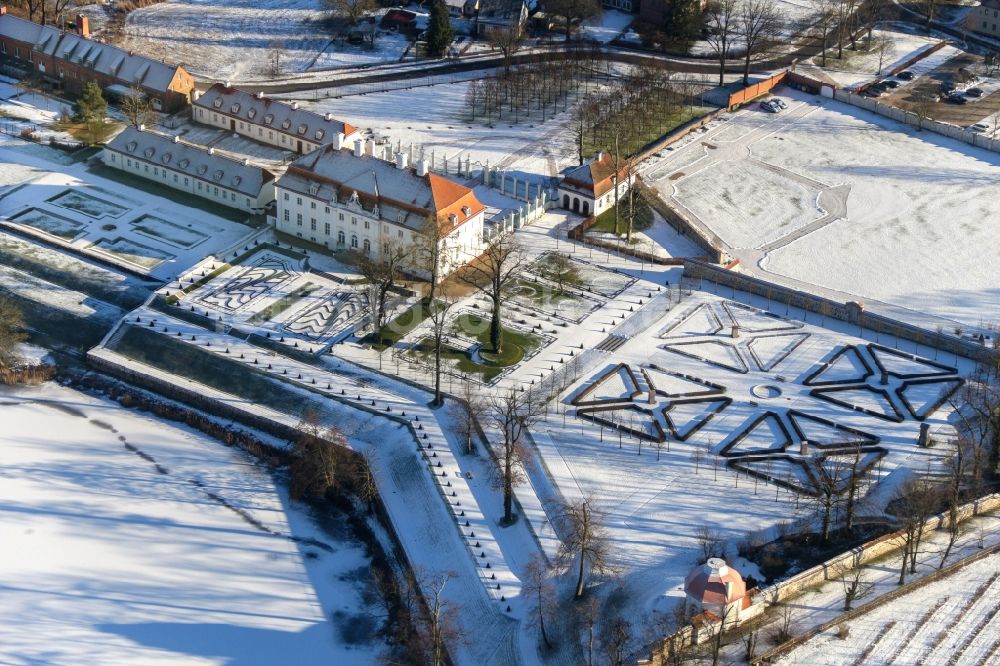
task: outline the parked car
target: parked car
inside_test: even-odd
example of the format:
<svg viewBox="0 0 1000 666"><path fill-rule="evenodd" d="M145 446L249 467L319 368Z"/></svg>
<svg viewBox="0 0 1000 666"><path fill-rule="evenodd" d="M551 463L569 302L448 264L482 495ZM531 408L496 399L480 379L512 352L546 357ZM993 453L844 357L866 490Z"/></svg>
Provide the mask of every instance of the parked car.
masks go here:
<svg viewBox="0 0 1000 666"><path fill-rule="evenodd" d="M970 88L966 91L966 95L970 97L979 98L983 96L985 92L981 88L977 87L972 87L974 88Z"/></svg>
<svg viewBox="0 0 1000 666"><path fill-rule="evenodd" d="M914 79L916 75L911 71L907 70L902 72L901 72L896 75L898 79L905 81L910 81Z"/></svg>
<svg viewBox="0 0 1000 666"><path fill-rule="evenodd" d="M895 89L899 87L900 83L894 80L886 80L881 82L884 86L890 89Z"/></svg>
<svg viewBox="0 0 1000 666"><path fill-rule="evenodd" d="M777 113L781 110L779 106L773 102L769 100L764 100L759 103L759 107L763 110L770 113Z"/></svg>
<svg viewBox="0 0 1000 666"><path fill-rule="evenodd" d="M783 100L779 98L772 98L770 101L781 109L783 110L788 108L787 103Z"/></svg>
<svg viewBox="0 0 1000 666"><path fill-rule="evenodd" d="M971 125L966 128L969 131L976 133L985 133L990 131L990 127L988 123L980 122L975 124Z"/></svg>
<svg viewBox="0 0 1000 666"><path fill-rule="evenodd" d="M965 96L960 93L956 91L954 91L947 95L946 99L949 103L958 104L965 104L969 101Z"/></svg>

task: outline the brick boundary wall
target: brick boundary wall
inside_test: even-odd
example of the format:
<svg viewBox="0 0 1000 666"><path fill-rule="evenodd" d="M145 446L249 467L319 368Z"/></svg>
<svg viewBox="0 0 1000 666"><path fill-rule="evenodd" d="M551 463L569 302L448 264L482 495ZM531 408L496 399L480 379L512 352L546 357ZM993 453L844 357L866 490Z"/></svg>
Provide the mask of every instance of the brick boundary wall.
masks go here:
<svg viewBox="0 0 1000 666"><path fill-rule="evenodd" d="M739 273L701 261L689 258L684 260L684 275L688 278L697 278L766 298L778 301L800 309L836 319L918 344L934 348L979 362L988 361L995 352L987 347L949 335L926 329L881 315L865 311L862 303L849 302L843 303Z"/></svg>

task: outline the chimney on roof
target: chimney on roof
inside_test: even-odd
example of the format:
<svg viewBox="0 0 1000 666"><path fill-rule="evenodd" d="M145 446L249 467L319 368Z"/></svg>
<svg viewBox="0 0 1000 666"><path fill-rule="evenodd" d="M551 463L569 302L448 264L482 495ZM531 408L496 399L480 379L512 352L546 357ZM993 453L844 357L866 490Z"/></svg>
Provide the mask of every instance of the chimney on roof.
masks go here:
<svg viewBox="0 0 1000 666"><path fill-rule="evenodd" d="M145 130L145 126L144 124L140 124L138 125L137 126L137 130L141 132Z"/></svg>
<svg viewBox="0 0 1000 666"><path fill-rule="evenodd" d="M595 161L598 162L602 161L604 156L603 152L597 152L595 156Z"/></svg>
<svg viewBox="0 0 1000 666"><path fill-rule="evenodd" d="M192 101L197 101L200 97L202 94L202 92L196 89L195 89L192 94Z"/></svg>
<svg viewBox="0 0 1000 666"><path fill-rule="evenodd" d="M231 82L230 80L226 80L223 85L224 85L225 88L231 88Z"/></svg>
<svg viewBox="0 0 1000 666"><path fill-rule="evenodd" d="M8 14L7 13L7 7L4 5L0 5L0 16Z"/></svg>
<svg viewBox="0 0 1000 666"><path fill-rule="evenodd" d="M726 581L725 585L726 599L727 604L732 599L733 581Z"/></svg>
<svg viewBox="0 0 1000 666"><path fill-rule="evenodd" d="M326 121L332 121L333 119L333 114L330 112L324 113L324 117Z"/></svg>
<svg viewBox="0 0 1000 666"><path fill-rule="evenodd" d="M75 22L76 28L79 35L85 38L89 38L90 36L89 18L79 14L76 17Z"/></svg>
<svg viewBox="0 0 1000 666"><path fill-rule="evenodd" d="M369 155L374 156L375 154L376 141L374 139L370 139L366 141L365 148L365 154Z"/></svg>
<svg viewBox="0 0 1000 666"><path fill-rule="evenodd" d="M178 135L174 135L172 138L172 142L175 143L179 143L180 141L180 136Z"/></svg>
<svg viewBox="0 0 1000 666"><path fill-rule="evenodd" d="M397 168L401 170L405 170L408 166L408 155L403 152L396 152L395 155L395 161Z"/></svg>
<svg viewBox="0 0 1000 666"><path fill-rule="evenodd" d="M299 104L297 101L293 101L290 105L293 110L297 110L299 108Z"/></svg>
<svg viewBox="0 0 1000 666"><path fill-rule="evenodd" d="M422 159L417 162L416 170L416 174L421 177L426 176L429 170L429 165L427 160Z"/></svg>
<svg viewBox="0 0 1000 666"><path fill-rule="evenodd" d="M345 137L343 133L337 133L333 136L333 145L334 149L338 150L342 149L344 145L344 141Z"/></svg>
<svg viewBox="0 0 1000 666"><path fill-rule="evenodd" d="M214 155L215 153L215 149L214 147L210 147L208 150L208 154L210 155Z"/></svg>
<svg viewBox="0 0 1000 666"><path fill-rule="evenodd" d="M256 98L259 99L263 99L264 97L264 92L262 91L258 91L256 94Z"/></svg>
<svg viewBox="0 0 1000 666"><path fill-rule="evenodd" d="M356 139L354 143L354 154L356 157L360 157L364 155L364 141L360 139Z"/></svg>
<svg viewBox="0 0 1000 666"><path fill-rule="evenodd" d="M249 166L249 159L247 158L243 158L242 161L242 165L245 166Z"/></svg>

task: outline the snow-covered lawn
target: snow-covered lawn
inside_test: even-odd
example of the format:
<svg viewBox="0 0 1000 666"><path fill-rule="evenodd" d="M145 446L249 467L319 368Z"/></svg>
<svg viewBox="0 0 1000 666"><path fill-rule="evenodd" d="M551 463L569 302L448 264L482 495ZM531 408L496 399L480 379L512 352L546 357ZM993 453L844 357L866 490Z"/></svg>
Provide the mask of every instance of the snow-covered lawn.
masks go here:
<svg viewBox="0 0 1000 666"><path fill-rule="evenodd" d="M604 9L596 15L585 20L579 29L579 33L583 39L606 43L613 41L635 20L636 15L612 9Z"/></svg>
<svg viewBox="0 0 1000 666"><path fill-rule="evenodd" d="M300 664L375 663L377 646L348 643L343 634L365 633L367 609L362 597L365 583L356 574L370 564L361 545L348 539L336 540L318 529L266 470L241 453L196 433L50 383L40 388L4 389L0 394L0 468L0 540L5 545L0 560L0 615L0 662L14 664L271 664L290 660Z"/></svg>
<svg viewBox="0 0 1000 666"><path fill-rule="evenodd" d="M288 72L303 72L332 39L329 31L322 23L331 13L323 0L239 0L222 2L218 0L174 0L131 11L126 20L124 46L154 57L184 63L186 69L193 74L219 80L230 79L234 81L269 77L273 59L276 48L280 54L281 67Z"/></svg>
<svg viewBox="0 0 1000 666"><path fill-rule="evenodd" d="M407 151L411 145L415 148L414 159L419 159L421 148L427 160L433 155L438 163L446 156L450 161L450 167L454 169L457 158L470 159L474 169L475 163L499 165L536 174L552 175L567 166L576 164L570 134L563 125L571 117L567 111L544 123L524 122L517 124L495 119L491 128L480 118L472 120L465 100L469 82L460 82L321 100L299 100L303 106L319 113L332 113L336 118L387 137Z"/></svg>
<svg viewBox="0 0 1000 666"><path fill-rule="evenodd" d="M374 44L374 48L364 45L355 45L347 43L330 42L325 49L309 67L311 71L395 62L400 60L411 44L410 40L405 36L397 32L389 32L380 30Z"/></svg>
<svg viewBox="0 0 1000 666"><path fill-rule="evenodd" d="M101 256L157 278L166 278L182 271L208 254L227 248L253 233L249 227L198 209L191 208L90 172L84 164L63 165L47 160L49 156L60 156L55 150L37 146L31 157L18 150L26 143L18 139L7 139L0 148L0 181L7 186L0 194L0 215L27 230L46 235L81 253Z"/></svg>
<svg viewBox="0 0 1000 666"><path fill-rule="evenodd" d="M862 341L843 324L809 316L809 323L784 319L785 305L774 303L771 315L702 291L680 301L665 318L609 354L559 398L557 409L531 433L549 480L567 500L589 496L607 512L611 538L637 608L668 607L680 593L684 576L695 562L698 530L706 525L733 542L748 532L766 530L781 522L807 516L810 510L806 495L736 472L725 464L765 448L769 455L745 462L744 467L782 481L803 482L801 463L832 450L815 448L844 441L846 431L871 442L870 460L885 453L872 472L871 511L878 515L887 492L909 470L936 466L948 448L922 449L916 446L920 422L907 414L899 424L853 410L865 406L883 389L901 412L907 412L895 394L903 379L891 375L883 386L877 373L853 378L858 389L843 388L842 406L812 397L805 379L844 346L856 346L872 368L878 359L894 358L889 352L865 347L877 337L868 331ZM947 413L939 409L925 421L942 440L948 436ZM805 437L815 443L810 451L800 456L799 440ZM641 440L631 432L653 433L652 439ZM739 339L730 337L734 322L740 325ZM625 363L632 371L614 371L618 363ZM933 359L935 350L921 349L920 354ZM963 360L956 369L966 373L971 368ZM933 365L920 364L926 373L938 371ZM531 480L536 489L544 482L536 475ZM631 405L629 409L616 409L612 403ZM577 416L597 407L610 409ZM661 444L656 442L658 431L665 433ZM838 430L832 422L855 430ZM951 386L942 379L941 391Z"/></svg>
<svg viewBox="0 0 1000 666"><path fill-rule="evenodd" d="M750 273L789 277L804 287L830 290L840 299L855 298L880 300L915 322L930 314L974 326L996 320L995 312L1000 311L1000 280L993 269L1000 260L1000 247L994 241L993 186L1000 178L1000 155L915 129L845 104L782 88L778 93L791 107L779 114L766 114L754 105L732 115L729 120L647 166L644 178L664 195L685 206L728 243ZM783 212L814 203L804 195L803 186L820 192L823 221L802 227L812 215L788 218ZM716 203L708 209L704 202L708 196ZM780 225L785 218L798 221ZM742 178L731 177L735 168Z"/></svg>

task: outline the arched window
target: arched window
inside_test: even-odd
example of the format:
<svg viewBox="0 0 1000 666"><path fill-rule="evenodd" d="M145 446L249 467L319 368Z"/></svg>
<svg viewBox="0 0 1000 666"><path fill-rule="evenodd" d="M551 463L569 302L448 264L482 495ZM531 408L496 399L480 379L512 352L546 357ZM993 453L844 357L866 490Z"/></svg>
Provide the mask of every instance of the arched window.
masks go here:
<svg viewBox="0 0 1000 666"><path fill-rule="evenodd" d="M357 236L352 236L351 243L351 247L355 249L359 248L358 247L358 240Z"/></svg>
<svg viewBox="0 0 1000 666"><path fill-rule="evenodd" d="M337 242L340 245L344 245L345 241L345 233L342 231L338 231Z"/></svg>
<svg viewBox="0 0 1000 666"><path fill-rule="evenodd" d="M370 253L371 249L371 245L369 240L365 239L363 242L363 250L365 254L366 254Z"/></svg>

